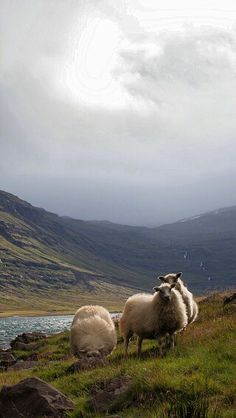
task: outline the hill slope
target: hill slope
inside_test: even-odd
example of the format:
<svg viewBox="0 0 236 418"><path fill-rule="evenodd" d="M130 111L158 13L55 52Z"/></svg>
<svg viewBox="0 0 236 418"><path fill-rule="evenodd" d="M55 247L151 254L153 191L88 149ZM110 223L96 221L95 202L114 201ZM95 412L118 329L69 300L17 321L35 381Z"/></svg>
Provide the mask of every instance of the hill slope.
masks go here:
<svg viewBox="0 0 236 418"><path fill-rule="evenodd" d="M38 300L46 297L55 298L55 307L61 297L68 301L68 294L72 302L77 288L81 295L86 295L86 300L93 300L95 295L102 294L105 301L108 294L116 299L123 298L135 289L151 289L155 283L156 275L171 271L183 270L190 287L196 292L201 293L209 289L221 289L236 285L236 207L224 209L156 228L134 227L103 222L87 222L59 216L36 207L6 192L0 192L0 292L5 295L4 304L18 296L30 293L39 296ZM5 298L10 294L11 298Z"/></svg>
<svg viewBox="0 0 236 418"><path fill-rule="evenodd" d="M130 343L128 359L124 359L124 348L119 334L117 347L104 363L99 362L95 368L87 368L84 361L84 369L77 367L77 371L72 365L76 359L70 355L69 340L69 332L55 335L39 341L37 347L29 351L12 351L17 360L16 365L0 373L0 390L3 385L12 385L27 377L39 377L59 389L75 403L75 410L69 417L74 418L82 417L86 418L110 416L121 416L125 418L168 418L172 417L179 418L195 417L216 418L235 418L236 402L235 384L236 366L236 352L235 345L236 331L235 327L236 319L236 305L231 304L222 309L224 295L217 294L202 300L199 304L199 318L195 323L188 326L185 332L178 336L178 343L176 347L167 352L164 357L160 357L156 348L156 341L144 340L142 357L138 359L136 355L136 339ZM33 369L27 369L33 356L36 361L31 361ZM76 366L83 364L82 360Z"/></svg>

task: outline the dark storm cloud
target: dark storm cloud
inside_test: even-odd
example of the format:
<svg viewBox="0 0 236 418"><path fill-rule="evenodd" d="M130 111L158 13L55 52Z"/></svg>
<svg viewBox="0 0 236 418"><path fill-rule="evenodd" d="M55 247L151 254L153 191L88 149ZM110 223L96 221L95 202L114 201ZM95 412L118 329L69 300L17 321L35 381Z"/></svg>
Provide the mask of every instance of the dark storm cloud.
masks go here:
<svg viewBox="0 0 236 418"><path fill-rule="evenodd" d="M147 31L124 1L115 7L113 2L72 2L35 0L18 2L2 1L1 19L2 57L0 79L0 98L1 122L0 131L1 161L0 172L2 181L1 188L17 194L35 204L58 213L86 219L107 219L123 223L157 224L234 203L235 186L236 122L234 115L236 104L236 39L234 27L218 27L192 24L177 30ZM80 80L83 55L86 64L89 58L86 54L92 44L94 31L99 30L99 18L109 30L109 21L114 25L114 39L119 29L119 41L109 57L115 56L114 66L105 80L93 75ZM90 65L99 65L99 55ZM92 91L90 84L97 83ZM109 90L114 81L114 90Z"/></svg>

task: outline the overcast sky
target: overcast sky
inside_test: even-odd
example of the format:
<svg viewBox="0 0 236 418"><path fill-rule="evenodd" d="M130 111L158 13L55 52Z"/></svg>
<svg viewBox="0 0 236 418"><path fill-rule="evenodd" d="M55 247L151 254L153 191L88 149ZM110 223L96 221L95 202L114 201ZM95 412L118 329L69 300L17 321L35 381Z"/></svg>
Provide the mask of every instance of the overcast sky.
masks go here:
<svg viewBox="0 0 236 418"><path fill-rule="evenodd" d="M0 189L13 193L33 204L60 214L82 219L104 219L121 223L141 225L156 225L236 203L236 1L150 0L80 0L1 0L0 11L0 157Z"/></svg>

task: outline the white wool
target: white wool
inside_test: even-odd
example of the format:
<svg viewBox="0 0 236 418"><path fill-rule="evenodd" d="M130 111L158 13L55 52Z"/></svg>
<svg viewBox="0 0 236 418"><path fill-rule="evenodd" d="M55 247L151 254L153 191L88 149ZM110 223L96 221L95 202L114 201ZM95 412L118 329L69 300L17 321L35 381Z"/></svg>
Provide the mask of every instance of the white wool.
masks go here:
<svg viewBox="0 0 236 418"><path fill-rule="evenodd" d="M189 323L191 323L195 321L198 315L198 310L199 312L198 306L195 300L193 300L193 314L189 321Z"/></svg>
<svg viewBox="0 0 236 418"><path fill-rule="evenodd" d="M141 343L143 338L158 338L167 335L167 334L172 335L176 332L182 330L187 324L187 320L186 307L179 292L172 288L171 293L171 300L169 303L165 303L158 292L153 295L149 294L136 294L130 297L125 304L124 311L120 320L120 329L123 336L124 334L126 351L127 353L128 341L129 339L134 333L137 334L140 340L139 352L141 349ZM162 287L170 288L169 284L159 286Z"/></svg>
<svg viewBox="0 0 236 418"><path fill-rule="evenodd" d="M95 305L88 305L80 308L76 313L73 320L71 328L71 350L73 354L78 356L82 354L93 355L99 355L104 356L110 354L116 345L117 341L117 338L114 324L108 311L101 306Z"/></svg>
<svg viewBox="0 0 236 418"><path fill-rule="evenodd" d="M198 307L196 303L193 298L193 294L189 291L181 279L174 273L170 273L166 275L165 275L163 279L160 279L165 283L170 283L168 284L176 283L175 288L175 289L179 291L181 295L186 306L187 313L188 319L188 324L189 324L195 321L197 317L198 313ZM178 274L181 275L181 273Z"/></svg>

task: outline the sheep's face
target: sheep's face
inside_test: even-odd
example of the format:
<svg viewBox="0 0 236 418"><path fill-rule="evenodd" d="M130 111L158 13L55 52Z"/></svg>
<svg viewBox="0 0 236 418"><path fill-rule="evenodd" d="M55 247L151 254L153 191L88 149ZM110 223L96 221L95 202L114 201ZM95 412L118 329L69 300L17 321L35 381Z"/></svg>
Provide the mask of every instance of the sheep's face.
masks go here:
<svg viewBox="0 0 236 418"><path fill-rule="evenodd" d="M89 351L86 353L88 358L89 357L92 358L90 357L97 358L101 358L101 354L100 351L96 350L92 350L94 351Z"/></svg>
<svg viewBox="0 0 236 418"><path fill-rule="evenodd" d="M167 283L171 285L171 284L175 284L177 283L179 278L182 276L182 272L178 272L180 273L171 273L164 276L159 276L159 281L160 279L163 283Z"/></svg>
<svg viewBox="0 0 236 418"><path fill-rule="evenodd" d="M101 354L99 350L95 350L96 349L92 350L88 350L90 351L83 350L79 350L79 357L83 359L84 358L101 358Z"/></svg>
<svg viewBox="0 0 236 418"><path fill-rule="evenodd" d="M109 347L108 349L105 345L101 345L101 346L94 347L89 350L79 350L79 356L82 358L102 358L108 355L110 352Z"/></svg>
<svg viewBox="0 0 236 418"><path fill-rule="evenodd" d="M175 286L175 283L169 285L168 284L159 286L160 287L155 287L153 288L155 292L159 292L160 297L163 302L168 303L170 302L173 296L173 294L172 290Z"/></svg>

